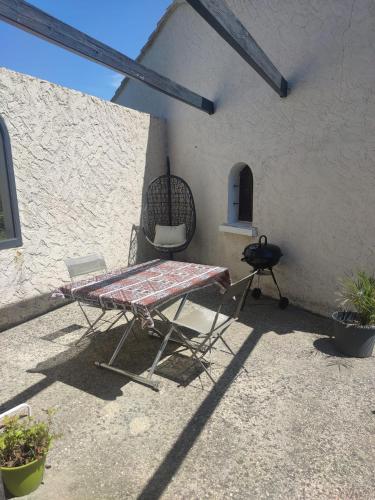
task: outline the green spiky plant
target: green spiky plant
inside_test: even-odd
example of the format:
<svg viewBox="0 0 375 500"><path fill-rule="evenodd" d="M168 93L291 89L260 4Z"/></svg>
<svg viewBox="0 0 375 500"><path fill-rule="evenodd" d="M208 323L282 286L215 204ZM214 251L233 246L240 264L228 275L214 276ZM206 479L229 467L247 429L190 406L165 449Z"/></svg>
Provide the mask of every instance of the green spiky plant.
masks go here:
<svg viewBox="0 0 375 500"><path fill-rule="evenodd" d="M60 436L51 431L52 419L55 409L46 410L47 416L47 421L36 421L31 417L22 419L18 416L4 418L0 435L0 467L18 467L39 459L43 457L48 451L52 441Z"/></svg>
<svg viewBox="0 0 375 500"><path fill-rule="evenodd" d="M353 307L358 314L358 320L361 325L375 325L375 279L374 275L369 275L363 271L359 271L355 276L349 276L343 279L341 283L341 290L339 294L341 306L347 311L349 307Z"/></svg>

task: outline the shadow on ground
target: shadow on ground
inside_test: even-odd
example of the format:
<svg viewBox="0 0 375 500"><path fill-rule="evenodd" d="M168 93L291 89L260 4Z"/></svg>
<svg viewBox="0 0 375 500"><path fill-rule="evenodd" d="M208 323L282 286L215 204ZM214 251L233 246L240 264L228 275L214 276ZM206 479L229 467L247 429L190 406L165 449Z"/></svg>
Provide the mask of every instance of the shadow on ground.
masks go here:
<svg viewBox="0 0 375 500"><path fill-rule="evenodd" d="M203 401L181 433L175 443L143 489L137 499L146 500L160 498L163 494L181 466L185 458L199 437L208 421L233 382L241 371L243 366L257 345L263 334L272 331L280 335L292 334L295 330L303 331L306 326L306 312L293 308L286 310L272 316L269 315L269 309L260 310L262 305L272 305L277 309L277 302L271 299L267 300L262 304L249 298L248 302L241 315L241 323L249 328L249 335L236 354L232 359L218 380L216 385ZM318 325L319 331L311 333L311 323L305 331L309 334L318 334L331 335L331 328L330 321L325 318L315 316L315 321ZM215 302L211 294L198 292L194 297L194 302L215 310Z"/></svg>
<svg viewBox="0 0 375 500"><path fill-rule="evenodd" d="M241 315L241 320L238 325L242 332L240 338L244 340L233 357L228 357L228 361L221 371L215 387L210 386L210 390L193 412L187 424L178 435L173 445L160 462L138 496L142 500L160 498L165 492L220 403L235 380L241 374L242 368L257 346L262 336L271 332L281 336L295 333L306 333L311 339L310 345L330 355L337 356L326 338L314 339L314 335L331 336L331 322L325 318L319 317L291 307L284 311L279 310L276 301L267 300L265 308L250 299ZM0 412L30 399L56 381L64 383L107 401L114 400L123 394L123 386L129 382L124 376L94 368L94 361L108 361L121 336L123 325L113 329L110 334L102 334L86 341L79 347L69 347L64 351L38 364L28 372L44 374L45 378L3 403L0 408ZM122 351L115 365L139 374L145 372L151 365L160 342L139 331L129 339L126 351ZM185 358L180 355L167 359L178 347L174 344L170 344L161 361L158 374L184 385L190 383L194 378L179 379L174 376L179 365L186 376ZM79 331L80 325L74 322L59 330L48 333L41 338L47 342L63 342L65 336ZM206 291L192 295L193 301L210 308L215 309L220 296ZM172 367L169 360L176 357Z"/></svg>
<svg viewBox="0 0 375 500"><path fill-rule="evenodd" d="M108 362L123 333L124 324L112 329L110 333L102 333L84 340L80 346L71 345L64 351L36 365L34 369L29 369L28 373L40 373L46 377L10 399L0 405L0 413L30 399L53 383L57 381L67 384L104 400L113 400L122 395L122 388L131 380L109 371L100 369L94 366L94 361ZM117 359L115 365L123 367L136 374L142 374L150 367L160 344L159 340L151 337L135 328L135 332L127 339L126 350L122 350ZM74 331L81 332L84 327L75 323L60 330L51 333L41 338L46 341L53 342L59 341L59 345L67 345L62 343L65 335ZM169 343L164 353L161 361L172 354L177 348L177 344ZM185 379L182 373L181 383L184 384ZM178 380L177 374L174 379Z"/></svg>

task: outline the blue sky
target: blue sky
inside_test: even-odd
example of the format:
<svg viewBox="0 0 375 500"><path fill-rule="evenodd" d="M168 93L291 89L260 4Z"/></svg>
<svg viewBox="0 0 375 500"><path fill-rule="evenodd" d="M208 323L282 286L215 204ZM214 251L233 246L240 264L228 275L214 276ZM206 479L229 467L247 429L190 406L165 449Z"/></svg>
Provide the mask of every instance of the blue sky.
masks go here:
<svg viewBox="0 0 375 500"><path fill-rule="evenodd" d="M29 0L29 2L52 15L106 44L122 52L131 58L135 58L172 0ZM106 68L67 51L0 21L0 66L48 80L55 83L106 99L110 99L123 77Z"/></svg>

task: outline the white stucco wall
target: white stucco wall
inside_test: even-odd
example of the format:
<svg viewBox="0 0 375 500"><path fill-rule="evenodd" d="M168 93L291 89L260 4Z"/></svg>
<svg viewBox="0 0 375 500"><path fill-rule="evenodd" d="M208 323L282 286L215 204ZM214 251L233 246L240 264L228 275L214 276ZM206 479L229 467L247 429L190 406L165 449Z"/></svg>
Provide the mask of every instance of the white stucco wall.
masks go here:
<svg viewBox="0 0 375 500"><path fill-rule="evenodd" d="M47 298L51 290L68 277L63 260L67 257L86 255L93 252L103 253L109 267L127 265L132 224L140 224L143 185L165 169L165 128L163 120L152 118L148 115L40 80L4 69L0 69L0 114L5 120L10 137L20 214L23 247L0 251L0 328L47 307L40 297Z"/></svg>
<svg viewBox="0 0 375 500"><path fill-rule="evenodd" d="M277 270L283 292L295 303L321 313L328 313L335 305L336 278L359 268L373 272L375 263L375 142L375 4L373 0L266 0L227 0L229 5L290 83L290 95L283 100L184 2L175 10L143 57L142 63L216 102L216 113L210 116L158 93L139 83L130 82L117 98L116 102L167 118L168 147L173 171L184 177L191 186L196 202L198 222L196 235L186 255L189 259L229 266L235 278L247 272L248 267L240 261L242 249L251 241L249 237L220 233L217 226L227 219L227 178L233 165L242 161L251 167L254 177L254 225L282 248L284 256Z"/></svg>

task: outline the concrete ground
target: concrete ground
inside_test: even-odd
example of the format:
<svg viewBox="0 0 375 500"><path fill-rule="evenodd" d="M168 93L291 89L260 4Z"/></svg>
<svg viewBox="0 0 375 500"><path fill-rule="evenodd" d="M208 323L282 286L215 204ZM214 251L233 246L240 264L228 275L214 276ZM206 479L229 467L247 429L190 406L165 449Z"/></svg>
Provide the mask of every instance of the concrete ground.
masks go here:
<svg viewBox="0 0 375 500"><path fill-rule="evenodd" d="M72 345L82 332L83 321L77 306L72 304L0 334L1 411L25 401L30 403L36 415L40 415L43 408L57 406L56 427L64 434L49 453L44 483L28 498L41 500L142 499L259 499L267 498L284 499L375 499L375 422L374 359L347 359L336 352L329 337L331 321L292 307L280 312L275 302L268 300L262 305L252 300L246 306L240 322L232 327L226 338L237 354L234 358L220 351L213 352L212 374L219 379L215 391L204 374L186 383L187 366L185 354L169 356L177 347L172 346L162 360L158 378L163 384L159 393L116 374L94 367L94 360L107 361L121 334L121 325L110 334L97 335L77 348ZM141 334L130 339L126 352L122 352L116 364L143 373L149 366L159 341ZM213 307L216 297L206 292L197 301ZM243 363L249 373L240 369Z"/></svg>

